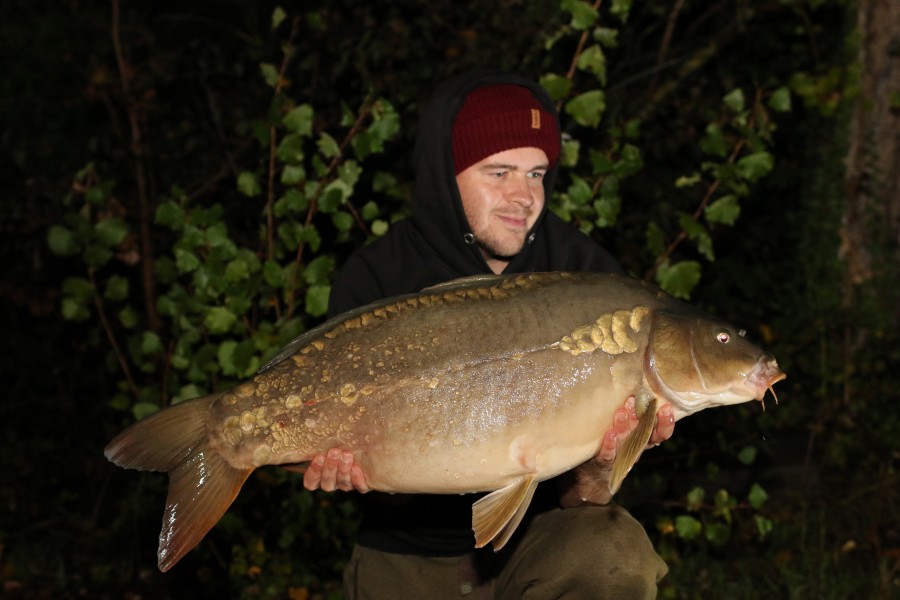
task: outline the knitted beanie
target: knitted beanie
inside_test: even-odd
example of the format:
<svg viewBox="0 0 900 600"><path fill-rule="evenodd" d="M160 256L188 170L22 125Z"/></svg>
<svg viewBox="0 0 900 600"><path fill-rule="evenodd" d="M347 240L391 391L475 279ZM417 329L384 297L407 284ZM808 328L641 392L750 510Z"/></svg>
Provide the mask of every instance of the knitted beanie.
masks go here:
<svg viewBox="0 0 900 600"><path fill-rule="evenodd" d="M452 143L454 166L456 175L485 158L501 151L523 147L535 147L544 151L552 167L560 156L560 135L554 116L539 103L528 89L519 85L497 84L478 88L468 94L454 121Z"/></svg>

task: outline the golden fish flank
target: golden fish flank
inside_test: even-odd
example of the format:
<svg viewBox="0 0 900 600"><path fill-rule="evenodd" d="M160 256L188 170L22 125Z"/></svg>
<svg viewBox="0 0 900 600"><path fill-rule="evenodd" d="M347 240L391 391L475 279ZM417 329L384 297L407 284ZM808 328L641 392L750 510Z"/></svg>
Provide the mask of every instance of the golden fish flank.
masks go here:
<svg viewBox="0 0 900 600"><path fill-rule="evenodd" d="M297 338L269 360L253 379L229 390L170 406L120 433L105 449L106 458L123 467L170 472L170 487L158 549L159 569L168 570L205 535L224 513L252 471L263 464L299 464L339 444L352 452L375 490L398 493L446 493L491 492L473 505L474 546L502 547L516 527L536 484L593 457L618 408L629 394L648 401L637 429L618 452L610 486L617 488L650 437L658 404L669 403L677 420L705 408L759 399L783 376L774 359L720 321L660 293L655 286L609 274L564 273L472 278L441 284L412 297L397 298L341 316Z"/></svg>
<svg viewBox="0 0 900 600"><path fill-rule="evenodd" d="M630 310L621 310L605 314L596 320L593 324L580 326L559 340L558 348L575 356L584 353L589 353L599 349L608 354L614 355L623 353L634 353L637 349L637 344L630 338L630 332L640 332L644 318L649 314L650 308L643 306L638 306Z"/></svg>

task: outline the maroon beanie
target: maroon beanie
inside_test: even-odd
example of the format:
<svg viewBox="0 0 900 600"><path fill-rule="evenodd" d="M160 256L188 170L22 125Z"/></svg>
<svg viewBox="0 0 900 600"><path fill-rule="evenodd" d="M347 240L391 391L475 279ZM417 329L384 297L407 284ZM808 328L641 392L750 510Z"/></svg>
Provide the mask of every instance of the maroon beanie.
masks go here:
<svg viewBox="0 0 900 600"><path fill-rule="evenodd" d="M544 151L552 167L560 156L560 135L554 116L537 101L529 89L518 85L500 84L481 87L468 94L463 105L454 121L452 145L455 173L457 175L472 165L491 155L506 150L523 147L535 147Z"/></svg>

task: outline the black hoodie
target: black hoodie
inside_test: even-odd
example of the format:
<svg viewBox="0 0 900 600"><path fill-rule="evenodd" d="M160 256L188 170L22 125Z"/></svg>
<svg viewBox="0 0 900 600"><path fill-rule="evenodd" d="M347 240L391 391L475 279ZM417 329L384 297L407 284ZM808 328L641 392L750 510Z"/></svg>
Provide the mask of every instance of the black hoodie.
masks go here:
<svg viewBox="0 0 900 600"><path fill-rule="evenodd" d="M511 74L487 71L475 71L449 79L438 87L421 115L414 154L416 173L412 202L413 217L395 223L385 236L351 256L336 277L329 302L329 317L387 297L417 292L426 287L460 277L491 273L477 245L465 242L465 234L470 233L456 183L451 144L453 122L468 93L484 85L513 84L528 88L539 102L558 120L556 109L547 93L534 82ZM474 540L471 528L471 505L477 496L411 496L402 503L378 501L377 494L363 496L363 521L358 542L362 545L387 551L438 556L460 555L473 550ZM557 169L556 165L544 176L545 206L528 237L524 249L511 260L504 273L548 271L622 271L615 259L594 241L547 210ZM529 512L539 511L542 504L538 493ZM537 491L552 492L552 487L545 482Z"/></svg>

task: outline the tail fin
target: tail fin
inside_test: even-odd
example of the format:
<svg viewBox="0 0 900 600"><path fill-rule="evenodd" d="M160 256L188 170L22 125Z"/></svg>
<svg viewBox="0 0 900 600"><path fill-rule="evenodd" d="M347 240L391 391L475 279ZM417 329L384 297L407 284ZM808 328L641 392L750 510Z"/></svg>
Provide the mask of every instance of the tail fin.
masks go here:
<svg viewBox="0 0 900 600"><path fill-rule="evenodd" d="M218 395L213 395L188 401L165 409L133 425L114 438L105 449L105 457L118 466L140 470L165 471L169 473L169 490L159 539L158 566L163 573L173 566L184 554L193 549L222 516L233 501L252 469L235 469L209 444L206 427L209 408Z"/></svg>

